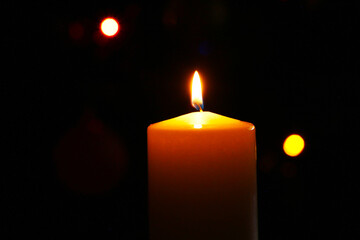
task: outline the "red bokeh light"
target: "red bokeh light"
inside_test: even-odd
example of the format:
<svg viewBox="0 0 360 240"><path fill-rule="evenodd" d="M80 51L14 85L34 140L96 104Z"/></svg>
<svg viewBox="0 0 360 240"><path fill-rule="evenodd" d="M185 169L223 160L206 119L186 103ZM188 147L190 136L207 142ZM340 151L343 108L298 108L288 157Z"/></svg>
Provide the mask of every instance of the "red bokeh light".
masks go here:
<svg viewBox="0 0 360 240"><path fill-rule="evenodd" d="M112 37L116 35L120 29L120 26L118 22L113 18L105 18L101 23L100 28L102 33L107 36L110 37Z"/></svg>
<svg viewBox="0 0 360 240"><path fill-rule="evenodd" d="M83 37L84 33L84 29L82 25L83 24L77 23L72 23L71 25L70 23L69 30L69 34L71 38L75 40L79 40Z"/></svg>

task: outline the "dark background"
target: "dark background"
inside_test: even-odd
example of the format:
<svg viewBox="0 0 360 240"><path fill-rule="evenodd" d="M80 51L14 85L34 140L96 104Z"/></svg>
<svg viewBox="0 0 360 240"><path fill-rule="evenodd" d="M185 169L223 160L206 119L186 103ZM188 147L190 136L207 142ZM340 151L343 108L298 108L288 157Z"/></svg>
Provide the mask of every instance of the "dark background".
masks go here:
<svg viewBox="0 0 360 240"><path fill-rule="evenodd" d="M359 107L358 86L359 68L358 7L346 1L313 0L225 1L102 1L21 2L13 1L2 2L2 44L1 111L3 120L1 136L2 152L1 163L2 191L1 197L2 239L18 239L23 236L45 239L95 238L100 239L147 239L147 176L146 129L149 124L193 111L190 102L189 82L195 69L199 71L203 80L205 110L253 123L257 128L259 239L359 239L359 205L355 197L358 188L355 179L357 173L358 121L355 117ZM284 140L291 132L304 136L306 146L302 154L294 158L286 156L281 148ZM122 24L119 34L112 38L103 37L98 30L103 17L113 16Z"/></svg>

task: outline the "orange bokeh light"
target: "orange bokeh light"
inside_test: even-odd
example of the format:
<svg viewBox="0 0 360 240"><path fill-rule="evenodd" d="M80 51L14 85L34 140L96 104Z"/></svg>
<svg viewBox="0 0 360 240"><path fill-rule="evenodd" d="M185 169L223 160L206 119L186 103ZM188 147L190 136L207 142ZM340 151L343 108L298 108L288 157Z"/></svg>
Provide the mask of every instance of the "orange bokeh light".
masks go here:
<svg viewBox="0 0 360 240"><path fill-rule="evenodd" d="M301 136L297 134L292 134L286 138L283 145L283 149L285 153L289 156L293 157L297 156L303 151L305 144L305 142Z"/></svg>
<svg viewBox="0 0 360 240"><path fill-rule="evenodd" d="M120 28L120 26L118 22L113 18L105 18L101 23L100 28L103 34L109 37L111 37L115 36L118 32Z"/></svg>

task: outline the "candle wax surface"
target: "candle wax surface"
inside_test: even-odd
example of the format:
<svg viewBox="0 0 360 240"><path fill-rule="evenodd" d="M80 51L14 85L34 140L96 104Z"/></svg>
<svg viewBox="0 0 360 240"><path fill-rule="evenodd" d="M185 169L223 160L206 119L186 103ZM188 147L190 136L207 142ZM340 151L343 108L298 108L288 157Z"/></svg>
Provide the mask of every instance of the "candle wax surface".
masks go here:
<svg viewBox="0 0 360 240"><path fill-rule="evenodd" d="M227 240L232 239L257 240L257 199L256 176L256 152L255 129L253 124L241 121L209 112L194 112L148 126L148 173L149 195L149 232L151 240L170 239L174 240L217 239Z"/></svg>
<svg viewBox="0 0 360 240"><path fill-rule="evenodd" d="M203 129L221 129L242 128L246 128L250 130L254 130L254 125L250 123L223 116L221 115L206 111L204 112L195 112L188 114L183 115L172 119L167 120L154 124L150 125L150 128L156 129L179 130L189 130L202 128Z"/></svg>

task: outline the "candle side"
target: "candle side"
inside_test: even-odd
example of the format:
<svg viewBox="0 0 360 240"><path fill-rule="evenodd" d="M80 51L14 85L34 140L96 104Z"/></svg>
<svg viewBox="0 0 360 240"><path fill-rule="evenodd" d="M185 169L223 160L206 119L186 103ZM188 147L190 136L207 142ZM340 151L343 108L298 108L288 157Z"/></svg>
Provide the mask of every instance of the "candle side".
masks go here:
<svg viewBox="0 0 360 240"><path fill-rule="evenodd" d="M257 204L256 171L256 151L255 128L253 124L226 117L208 112L195 112L154 124L150 125L148 129L149 214L150 239L154 240L165 239L234 239L257 240ZM194 124L201 124L203 128L195 128Z"/></svg>

